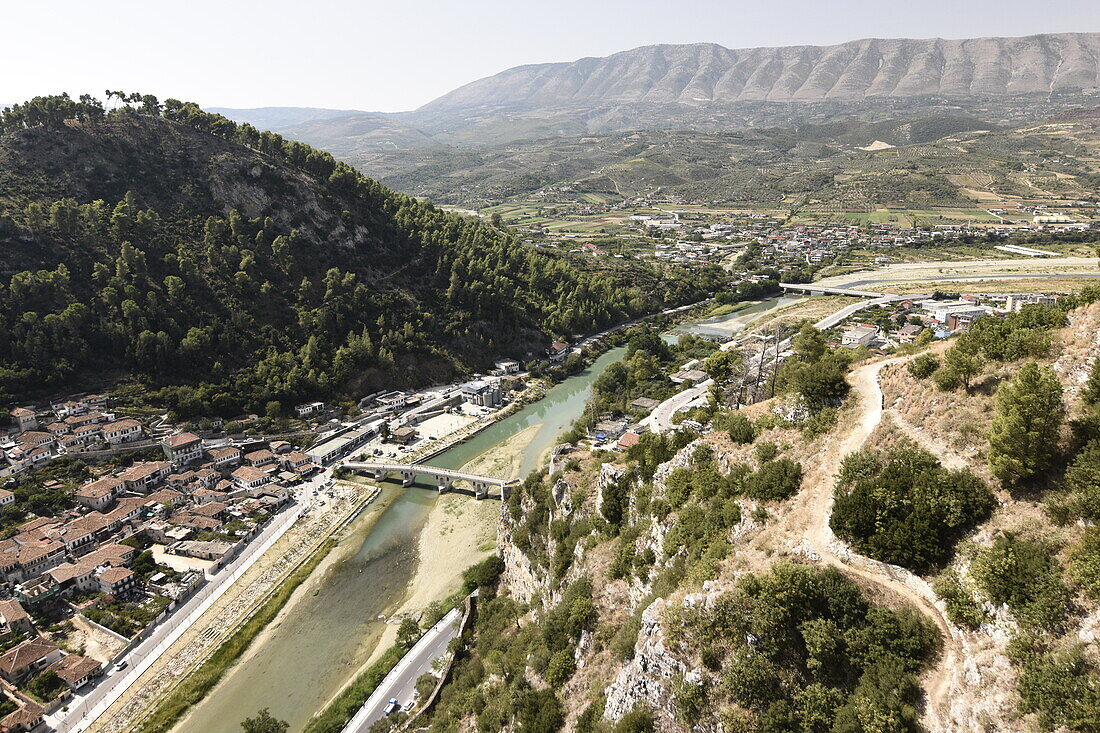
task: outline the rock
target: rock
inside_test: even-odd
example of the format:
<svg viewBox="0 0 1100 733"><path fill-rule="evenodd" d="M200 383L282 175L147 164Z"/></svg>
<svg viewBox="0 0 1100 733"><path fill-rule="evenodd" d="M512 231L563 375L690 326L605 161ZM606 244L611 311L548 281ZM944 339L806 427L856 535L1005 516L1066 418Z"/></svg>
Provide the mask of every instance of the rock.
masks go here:
<svg viewBox="0 0 1100 733"><path fill-rule="evenodd" d="M635 646L634 658L624 665L607 690L604 716L613 721L619 721L629 712L639 706L653 710L656 718L662 719L666 727L675 723L675 715L671 707L673 698L671 687L673 680L687 672L688 667L673 657L665 645L663 630L660 623L660 615L666 604L664 599L657 599L642 613L641 626Z"/></svg>

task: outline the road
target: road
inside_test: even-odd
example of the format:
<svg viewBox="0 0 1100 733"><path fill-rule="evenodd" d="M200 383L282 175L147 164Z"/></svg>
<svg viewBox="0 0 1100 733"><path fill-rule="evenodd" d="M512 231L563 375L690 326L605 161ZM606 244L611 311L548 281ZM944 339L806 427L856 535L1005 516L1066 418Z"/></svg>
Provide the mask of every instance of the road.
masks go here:
<svg viewBox="0 0 1100 733"><path fill-rule="evenodd" d="M294 523L305 509L311 505L314 491L330 478L331 472L325 471L302 484L296 492L298 500L283 512L243 549L239 556L208 579L207 583L193 596L174 612L143 641L116 663L124 660L129 666L122 672L111 673L115 666L110 667L99 683L82 694L75 694L68 706L45 719L54 730L66 733L85 730L149 669L166 650L190 628Z"/></svg>
<svg viewBox="0 0 1100 733"><path fill-rule="evenodd" d="M402 707L412 698L417 679L431 671L433 663L447 652L449 643L460 634L462 613L460 609L453 609L423 636L383 680L356 714L343 729L343 733L366 733L375 722L385 717L384 710L389 700L395 698Z"/></svg>
<svg viewBox="0 0 1100 733"><path fill-rule="evenodd" d="M691 402L708 394L710 386L714 383L712 379L707 379L698 384L678 393L667 399L655 408L649 416L640 423L656 433L663 432L673 427L672 419L675 413L688 406Z"/></svg>
<svg viewBox="0 0 1100 733"><path fill-rule="evenodd" d="M1023 259L987 259L948 261L937 261L893 264L873 270L858 271L842 275L823 278L813 285L847 288L858 288L895 283L926 281L1006 280L1034 278L1050 278L1054 279L1100 277L1098 258L1076 257L1052 257L1039 260L1033 258Z"/></svg>

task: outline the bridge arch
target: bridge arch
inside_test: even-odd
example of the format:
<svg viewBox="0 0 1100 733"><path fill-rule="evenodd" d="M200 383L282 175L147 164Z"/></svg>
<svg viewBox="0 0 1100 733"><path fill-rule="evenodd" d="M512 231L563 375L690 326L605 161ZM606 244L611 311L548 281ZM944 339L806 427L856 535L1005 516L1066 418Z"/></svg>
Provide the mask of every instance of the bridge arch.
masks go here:
<svg viewBox="0 0 1100 733"><path fill-rule="evenodd" d="M393 475L399 476L403 485L410 486L418 476L434 480L440 493L449 490L455 481L466 481L473 487L475 498L482 499L487 497L491 488L498 488L502 499L507 499L513 486L519 483L514 479L504 479L497 477L436 467L425 464L407 464L383 462L348 462L339 464L344 468L373 476L378 481L386 480Z"/></svg>

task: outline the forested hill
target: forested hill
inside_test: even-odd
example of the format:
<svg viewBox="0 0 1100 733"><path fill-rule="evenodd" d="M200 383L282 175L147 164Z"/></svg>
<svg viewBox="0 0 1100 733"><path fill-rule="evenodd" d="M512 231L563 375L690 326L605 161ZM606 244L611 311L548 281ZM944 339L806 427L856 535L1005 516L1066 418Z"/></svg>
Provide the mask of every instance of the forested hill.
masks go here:
<svg viewBox="0 0 1100 733"><path fill-rule="evenodd" d="M588 332L640 313L699 297L710 284L676 271L659 273L637 264L589 272L570 260L523 246L511 234L390 191L330 155L174 100L112 93L120 108L106 112L96 99L46 96L4 111L0 126L0 388L18 400L40 393L131 375L160 388L162 401L183 415L277 408L314 396L350 396L381 387L411 385L486 364L494 357L536 355L552 336Z"/></svg>

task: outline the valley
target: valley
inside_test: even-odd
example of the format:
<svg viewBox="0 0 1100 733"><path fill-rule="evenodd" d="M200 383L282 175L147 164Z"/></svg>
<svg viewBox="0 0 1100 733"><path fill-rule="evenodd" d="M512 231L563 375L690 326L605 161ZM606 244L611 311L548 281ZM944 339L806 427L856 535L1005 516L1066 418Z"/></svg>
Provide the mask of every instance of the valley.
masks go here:
<svg viewBox="0 0 1100 733"><path fill-rule="evenodd" d="M1100 32L942 38L864 38L826 45L766 45L764 35L742 48L708 43L595 46L579 31L543 45L569 7L454 17L436 7L398 34L396 5L346 25L319 6L286 54L273 55L278 12L255 18L239 38L238 84L213 107L145 92L55 93L0 106L0 660L0 729L14 733L355 733L442 732L711 733L1089 733L1100 729L1100 69ZM445 16L465 48L446 71L490 69L414 108L367 102L432 87L446 43L429 33ZM226 8L207 30L204 63L238 22ZM521 66L493 66L526 37ZM611 54L566 58L581 47ZM596 28L606 8L584 10ZM274 106L285 92L304 106Z"/></svg>

